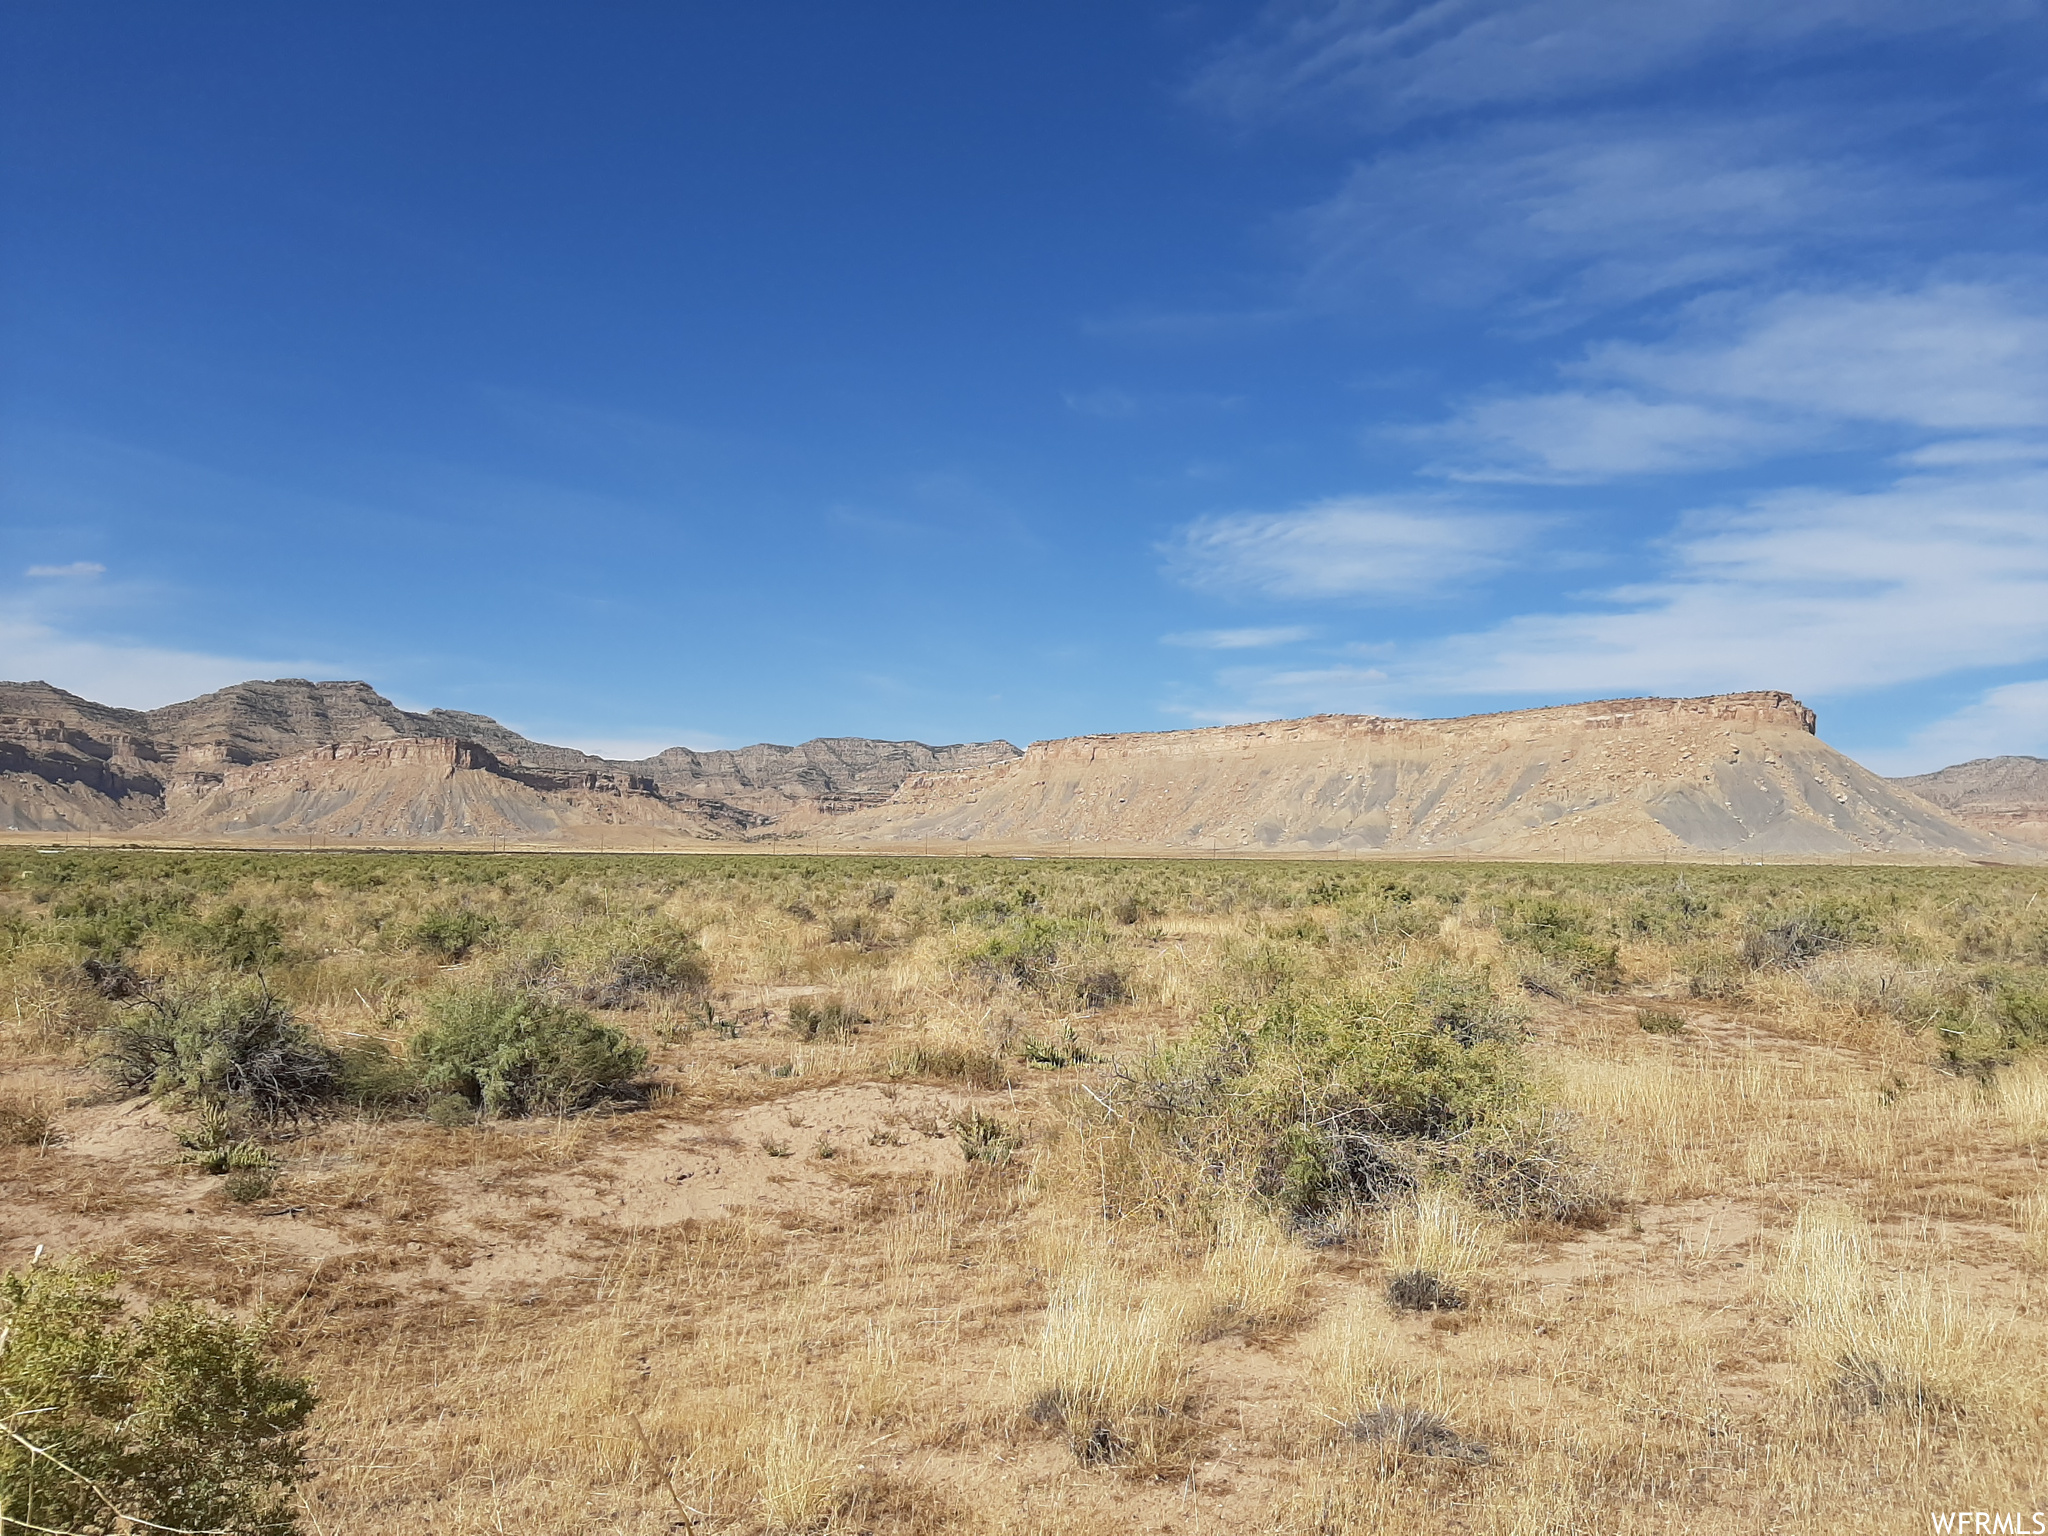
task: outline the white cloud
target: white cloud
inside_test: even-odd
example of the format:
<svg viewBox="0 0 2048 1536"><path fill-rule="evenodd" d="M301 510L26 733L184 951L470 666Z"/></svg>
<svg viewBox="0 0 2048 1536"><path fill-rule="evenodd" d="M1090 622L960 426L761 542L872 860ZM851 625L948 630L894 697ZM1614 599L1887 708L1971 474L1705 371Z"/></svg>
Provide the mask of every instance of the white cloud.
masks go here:
<svg viewBox="0 0 2048 1536"><path fill-rule="evenodd" d="M1981 477L1916 477L1871 494L1800 490L1773 495L1740 512L1699 517L1671 545L1663 579L1607 591L1605 611L1517 616L1488 632L1450 639L1404 680L1457 692L1701 692L1775 686L1810 692L1857 690L2048 655L2048 472Z"/></svg>
<svg viewBox="0 0 2048 1536"><path fill-rule="evenodd" d="M1674 337L1660 343L1612 342L1595 347L1562 371L1587 387L1474 401L1445 424L1416 435L1463 444L1467 458L1435 466L1436 472L1462 478L1584 480L1631 474L1692 470L1751 461L1790 451L1830 447L1874 431L1921 440L1908 461L1934 467L2048 456L2048 297L2032 284L1948 283L1850 293L1790 292L1759 300L1728 294L1693 303Z"/></svg>
<svg viewBox="0 0 2048 1536"><path fill-rule="evenodd" d="M1937 28L1994 26L2030 18L2035 8L2021 0L1977 0L1937 7L1911 0L1691 0L1684 4L1646 4L1639 0L1443 0L1403 6L1378 0L1270 4L1260 22L1225 48L1194 83L1196 99L1244 120L1334 107L1389 123L1485 106L1559 101L1624 86L1719 55L1746 54L1764 64L1781 62L1809 39L1907 34Z"/></svg>
<svg viewBox="0 0 2048 1536"><path fill-rule="evenodd" d="M62 565L41 564L28 566L24 574L32 578L53 579L88 579L103 575L107 568L101 563L85 561L77 561Z"/></svg>
<svg viewBox="0 0 2048 1536"><path fill-rule="evenodd" d="M1471 404L1448 426L1413 434L1422 440L1446 439L1477 450L1477 457L1433 466L1433 472L1464 480L1584 482L1631 474L1712 468L1791 448L1813 434L1779 419L1683 400L1648 400L1626 391L1608 389L1510 397Z"/></svg>
<svg viewBox="0 0 2048 1536"><path fill-rule="evenodd" d="M1898 775L1926 772L1979 758L2011 755L2048 756L2048 679L2007 684L1989 690L1974 703L1913 733L1906 747L1895 751L1865 754L1865 760L1880 771Z"/></svg>
<svg viewBox="0 0 2048 1536"><path fill-rule="evenodd" d="M1312 630L1302 626L1282 626L1221 629L1185 632L1162 637L1162 643L1180 647L1217 650L1255 649L1293 644L1310 637Z"/></svg>
<svg viewBox="0 0 2048 1536"><path fill-rule="evenodd" d="M74 638L15 605L0 606L0 674L14 681L43 680L94 701L125 708L148 709L191 698L251 678L339 675L339 670L323 662L229 657L165 647Z"/></svg>
<svg viewBox="0 0 2048 1536"><path fill-rule="evenodd" d="M1284 702L1301 711L1348 708L1438 710L1446 697L1482 695L1566 699L1639 694L1693 694L1775 687L1813 696L1869 690L1981 667L2014 665L2048 658L2048 470L2019 469L2003 473L1920 475L1872 493L1810 490L1775 493L1739 510L1697 514L1661 551L1661 570L1648 580L1587 595L1581 611L1521 614L1488 629L1408 645L1377 669L1234 669L1215 679L1226 698L1258 707Z"/></svg>
<svg viewBox="0 0 2048 1536"><path fill-rule="evenodd" d="M2012 284L1936 282L1911 290L1785 293L1749 307L1725 300L1693 306L1690 333L1666 344L1610 343L1594 349L1577 372L1681 395L1780 407L1821 416L1889 423L1942 433L2048 428L2048 304L2037 290Z"/></svg>
<svg viewBox="0 0 2048 1536"><path fill-rule="evenodd" d="M1469 513L1447 502L1346 496L1323 501L1286 513L1247 513L1202 518L1189 525L1166 551L1172 571L1190 586L1287 598L1373 597L1414 600L1498 570L1533 531L1535 520Z"/></svg>
<svg viewBox="0 0 2048 1536"><path fill-rule="evenodd" d="M1335 307L1380 296L1391 273L1437 302L1482 305L1514 292L1524 315L1570 320L1591 307L1628 303L1709 283L1749 280L1823 246L1834 252L1924 228L1986 194L1976 185L1927 178L1897 164L1877 166L1838 141L1855 138L1835 116L1708 117L1634 113L1518 121L1380 154L1353 169L1337 192L1294 218L1305 261L1301 287L1311 304Z"/></svg>
<svg viewBox="0 0 2048 1536"><path fill-rule="evenodd" d="M1901 462L1919 467L1938 468L1999 465L2048 459L2048 441L1993 437L1953 439L1934 443L1901 455Z"/></svg>

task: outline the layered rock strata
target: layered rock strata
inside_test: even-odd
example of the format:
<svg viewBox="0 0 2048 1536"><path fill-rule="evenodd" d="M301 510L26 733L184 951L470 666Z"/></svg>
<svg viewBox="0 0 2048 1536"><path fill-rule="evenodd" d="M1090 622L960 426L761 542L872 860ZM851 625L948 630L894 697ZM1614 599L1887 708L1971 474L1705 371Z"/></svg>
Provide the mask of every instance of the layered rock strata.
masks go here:
<svg viewBox="0 0 2048 1536"><path fill-rule="evenodd" d="M174 785L164 818L149 827L151 834L174 838L299 836L384 842L473 838L544 839L582 828L621 827L660 831L688 839L717 840L744 836L767 818L716 801L671 795L645 777L617 772L542 770L507 764L479 743L452 738L401 738L339 744Z"/></svg>
<svg viewBox="0 0 2048 1536"><path fill-rule="evenodd" d="M381 837L442 837L465 825L509 836L549 826L605 825L609 816L697 835L736 836L790 810L847 811L879 804L911 773L1013 759L1018 750L1005 741L934 747L914 742L838 738L701 753L677 747L641 763L616 763L570 748L534 742L485 716L446 710L402 710L365 683L286 680L246 683L148 712L107 707L44 683L0 683L0 828L11 831L201 835L200 827L319 831L327 824L313 804L356 805ZM407 806L402 816L368 808L369 780L381 774L417 777L438 746L377 754L362 750L375 743L456 743L490 758L458 764L441 783L441 802L417 787L376 792L378 807ZM308 785L289 805L273 791L286 779ZM294 759L280 778L237 771ZM516 788L547 800L551 810L529 802ZM335 810L351 825L355 811Z"/></svg>
<svg viewBox="0 0 2048 1536"><path fill-rule="evenodd" d="M915 776L882 808L845 817L832 831L841 838L872 843L978 843L1053 848L1637 857L1701 853L1770 856L1891 856L2002 859L2016 854L2011 842L1960 825L1921 797L1901 791L1817 739L1813 712L1785 693L1757 692L1688 699L1629 699L1442 720L1326 715L1299 720L1142 734L1090 736L1035 743L1016 761L976 770Z"/></svg>
<svg viewBox="0 0 2048 1536"><path fill-rule="evenodd" d="M2048 760L2030 756L2003 756L1974 760L1931 773L1894 779L1890 782L1938 806L1953 819L1980 832L2037 848L2048 849Z"/></svg>

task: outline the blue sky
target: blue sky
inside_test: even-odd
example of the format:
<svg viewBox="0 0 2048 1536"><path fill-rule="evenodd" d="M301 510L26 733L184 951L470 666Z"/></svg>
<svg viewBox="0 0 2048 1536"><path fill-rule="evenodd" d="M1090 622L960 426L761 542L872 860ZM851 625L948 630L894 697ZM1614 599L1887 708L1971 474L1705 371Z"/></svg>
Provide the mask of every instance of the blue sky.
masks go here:
<svg viewBox="0 0 2048 1536"><path fill-rule="evenodd" d="M1826 737L1888 772L2048 745L2048 17L2026 0L1443 0L1420 4L889 3L309 5L3 0L0 37L0 671L143 707L253 676L365 677L404 703L482 710L541 737L616 753L829 734L1011 740L1337 711L1434 716L1628 694L1789 688L1818 708Z"/></svg>

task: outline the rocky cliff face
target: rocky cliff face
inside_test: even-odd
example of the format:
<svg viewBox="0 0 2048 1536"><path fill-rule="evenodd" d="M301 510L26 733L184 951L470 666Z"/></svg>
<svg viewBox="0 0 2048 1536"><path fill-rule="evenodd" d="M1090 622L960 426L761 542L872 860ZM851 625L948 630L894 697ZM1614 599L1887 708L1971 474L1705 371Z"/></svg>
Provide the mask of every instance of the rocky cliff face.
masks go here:
<svg viewBox="0 0 2048 1536"><path fill-rule="evenodd" d="M704 795L774 815L807 806L827 815L881 804L913 775L975 768L1015 760L1020 752L1007 741L934 747L915 742L878 741L860 738L819 738L795 747L760 745L734 750L699 752L673 747L654 758L622 765L669 788Z"/></svg>
<svg viewBox="0 0 2048 1536"><path fill-rule="evenodd" d="M846 738L700 754L679 747L641 764L616 764L582 752L528 740L488 717L455 711L406 712L364 683L285 680L246 683L152 711L112 709L42 683L0 683L0 828L17 831L223 835L379 825L378 837L469 835L446 830L473 825L476 835L523 835L623 821L706 836L736 836L792 809L848 810L880 802L913 772L1015 757L1007 742L945 747ZM413 782L442 749L420 743L457 743L435 801ZM412 743L387 753L366 750L377 743ZM275 775L239 771L278 764ZM369 781L382 775L388 789L374 792Z"/></svg>
<svg viewBox="0 0 2048 1536"><path fill-rule="evenodd" d="M1958 824L1921 798L1902 793L1815 738L1815 715L1788 694L1761 692L1694 699L1634 699L1443 720L1340 716L1185 731L1073 738L1033 744L1017 761L970 771L912 777L884 807L843 817L834 835L874 843L979 843L1060 848L1399 852L1543 857L1713 854L2006 858L2014 845Z"/></svg>
<svg viewBox="0 0 2048 1536"><path fill-rule="evenodd" d="M2048 760L2029 756L2005 756L1974 760L1931 773L1894 779L1890 782L1942 808L1952 818L1976 830L2038 848L2048 849Z"/></svg>
<svg viewBox="0 0 2048 1536"><path fill-rule="evenodd" d="M390 841L487 837L529 840L612 827L662 834L662 842L719 840L743 836L767 818L706 799L669 795L644 777L616 772L529 769L506 763L480 744L455 738L396 738L338 744L173 785L164 817L147 828L152 835L180 838L291 836Z"/></svg>

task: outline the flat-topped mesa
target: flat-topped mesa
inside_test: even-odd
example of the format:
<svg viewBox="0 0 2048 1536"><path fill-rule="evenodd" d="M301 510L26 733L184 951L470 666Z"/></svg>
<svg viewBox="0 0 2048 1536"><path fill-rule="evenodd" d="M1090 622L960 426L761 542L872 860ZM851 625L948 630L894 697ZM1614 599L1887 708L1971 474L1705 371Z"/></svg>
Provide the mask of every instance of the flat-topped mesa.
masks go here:
<svg viewBox="0 0 2048 1536"><path fill-rule="evenodd" d="M883 843L970 842L1073 847L1490 854L1504 856L1638 856L1696 852L1802 855L2008 856L2012 845L1966 830L1917 797L1903 795L1817 739L1815 714L1788 693L1762 691L1687 699L1624 699L1432 721L1343 715L1160 732L1079 737L1035 743L1011 764L913 777L883 807L848 816L835 831L854 840Z"/></svg>
<svg viewBox="0 0 2048 1536"><path fill-rule="evenodd" d="M1468 742L1493 736L1500 745L1549 738L1575 728L1590 732L1681 726L1688 729L1715 726L1747 732L1781 729L1816 734L1817 715L1786 692L1762 691L1687 699L1637 698L1438 719L1329 714L1274 721L1151 732L1090 735L1034 742L1024 752L1022 762L1088 759L1107 751L1130 756L1178 756L1190 751L1255 750L1274 742Z"/></svg>

